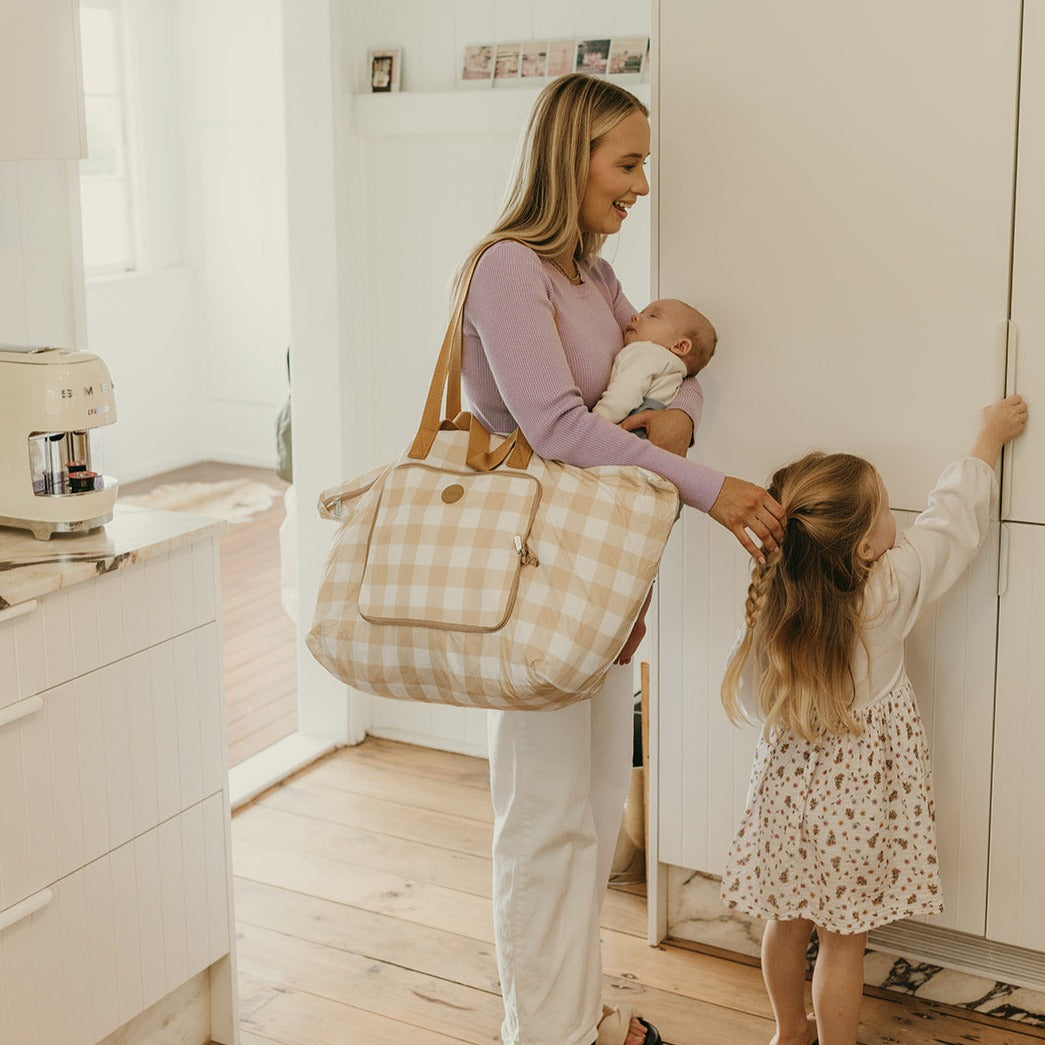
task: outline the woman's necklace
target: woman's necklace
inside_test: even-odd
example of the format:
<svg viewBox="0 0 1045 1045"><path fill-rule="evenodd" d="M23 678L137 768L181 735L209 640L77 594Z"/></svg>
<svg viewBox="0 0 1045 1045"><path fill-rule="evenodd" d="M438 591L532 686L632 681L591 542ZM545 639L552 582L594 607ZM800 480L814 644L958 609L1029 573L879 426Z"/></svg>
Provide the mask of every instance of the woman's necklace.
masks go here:
<svg viewBox="0 0 1045 1045"><path fill-rule="evenodd" d="M572 275L559 263L557 259L553 257L548 257L551 262L564 276L572 285L577 286L583 284L583 279L578 267L575 262L576 273Z"/></svg>

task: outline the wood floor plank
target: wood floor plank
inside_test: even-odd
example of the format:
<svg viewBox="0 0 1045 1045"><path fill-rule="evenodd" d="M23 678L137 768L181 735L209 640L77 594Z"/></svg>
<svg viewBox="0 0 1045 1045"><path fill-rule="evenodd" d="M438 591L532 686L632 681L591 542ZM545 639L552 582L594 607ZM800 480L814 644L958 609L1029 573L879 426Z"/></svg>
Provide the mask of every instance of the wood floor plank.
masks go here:
<svg viewBox="0 0 1045 1045"><path fill-rule="evenodd" d="M493 943L407 921L403 919L255 882L237 880L235 894L237 924L251 924L332 948L351 952L438 978L450 978L476 989L499 994L499 985Z"/></svg>
<svg viewBox="0 0 1045 1045"><path fill-rule="evenodd" d="M282 985L403 1023L413 1028L430 1030L456 1041L478 1043L495 1042L503 1014L499 996L445 979L438 979L365 957L245 924L238 932L238 962L247 974L256 978L273 980Z"/></svg>
<svg viewBox="0 0 1045 1045"><path fill-rule="evenodd" d="M260 803L236 818L233 831L236 839L250 841L259 846L271 845L289 848L302 856L313 857L343 865L342 875L365 871L398 875L408 871L411 880L430 883L488 898L491 894L491 862L489 856L481 857L361 829L345 827L336 832L318 832L310 820Z"/></svg>
<svg viewBox="0 0 1045 1045"><path fill-rule="evenodd" d="M492 844L492 823L446 813L418 809L414 806L335 789L316 783L307 777L301 777L268 792L257 803L328 823L327 828L316 825L317 830L332 830L334 825L366 829L479 856L489 856Z"/></svg>
<svg viewBox="0 0 1045 1045"><path fill-rule="evenodd" d="M467 756L437 749L421 748L377 737L370 737L365 744L352 749L351 764L373 764L389 769L399 770L413 776L423 776L469 784L489 793L489 762L484 758Z"/></svg>
<svg viewBox="0 0 1045 1045"><path fill-rule="evenodd" d="M308 776L314 781L336 789L417 806L423 808L492 823L493 815L489 794L475 787L450 781L413 776L380 766L349 761L343 753L350 749L341 749L318 763Z"/></svg>
<svg viewBox="0 0 1045 1045"><path fill-rule="evenodd" d="M484 942L492 939L492 915L489 902L486 898L409 878L385 873L345 872L345 865L316 857L304 857L299 854L234 838L233 847L233 862L236 874L240 877L411 921L434 928L462 934Z"/></svg>
<svg viewBox="0 0 1045 1045"><path fill-rule="evenodd" d="M398 1020L376 1016L353 1006L335 1002L307 991L300 991L281 985L269 1005L241 1022L241 1033L253 1034L260 1043L276 1042L280 1045L450 1045L456 1039L407 1025ZM241 1045L249 1040L244 1034Z"/></svg>

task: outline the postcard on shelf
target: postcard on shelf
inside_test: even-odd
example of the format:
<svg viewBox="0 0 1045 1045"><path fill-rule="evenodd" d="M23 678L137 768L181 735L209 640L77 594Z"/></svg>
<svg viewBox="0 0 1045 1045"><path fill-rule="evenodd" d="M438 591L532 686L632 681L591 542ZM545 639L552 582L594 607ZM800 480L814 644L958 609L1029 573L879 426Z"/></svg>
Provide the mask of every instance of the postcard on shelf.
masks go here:
<svg viewBox="0 0 1045 1045"><path fill-rule="evenodd" d="M459 82L461 86L474 87L488 87L492 85L495 63L495 44L472 44L465 47L461 77Z"/></svg>
<svg viewBox="0 0 1045 1045"><path fill-rule="evenodd" d="M597 39L578 39L576 46L576 58L575 71L601 75L606 73L611 40L607 38Z"/></svg>
<svg viewBox="0 0 1045 1045"><path fill-rule="evenodd" d="M371 50L368 55L369 61L368 65L369 69L370 89L372 93L396 92L400 90L401 62L401 49L383 49L381 50Z"/></svg>
<svg viewBox="0 0 1045 1045"><path fill-rule="evenodd" d="M546 74L549 48L547 40L527 41L522 44L520 60L520 78L525 79L544 78Z"/></svg>
<svg viewBox="0 0 1045 1045"><path fill-rule="evenodd" d="M555 39L547 42L547 62L545 75L551 79L575 71L576 55L576 39Z"/></svg>
<svg viewBox="0 0 1045 1045"><path fill-rule="evenodd" d="M505 86L518 83L520 76L520 58L522 45L519 41L497 43L496 48L494 79L495 86Z"/></svg>
<svg viewBox="0 0 1045 1045"><path fill-rule="evenodd" d="M649 43L649 37L615 37L612 41L608 59L607 74L625 80L639 80L642 74Z"/></svg>

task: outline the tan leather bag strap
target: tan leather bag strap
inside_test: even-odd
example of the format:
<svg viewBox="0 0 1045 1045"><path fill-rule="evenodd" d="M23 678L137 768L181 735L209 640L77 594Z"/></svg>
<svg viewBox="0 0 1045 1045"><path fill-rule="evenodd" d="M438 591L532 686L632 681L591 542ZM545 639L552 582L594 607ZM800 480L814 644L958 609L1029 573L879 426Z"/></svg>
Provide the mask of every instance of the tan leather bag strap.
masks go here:
<svg viewBox="0 0 1045 1045"><path fill-rule="evenodd" d="M424 405L420 424L408 453L411 459L426 459L439 429L469 430L468 466L478 471L490 471L507 461L510 468L527 468L533 451L519 428L490 451L490 435L478 420L468 413L461 411L461 359L464 306L474 272L482 253L474 258L465 275L445 334ZM445 411L442 409L445 390Z"/></svg>

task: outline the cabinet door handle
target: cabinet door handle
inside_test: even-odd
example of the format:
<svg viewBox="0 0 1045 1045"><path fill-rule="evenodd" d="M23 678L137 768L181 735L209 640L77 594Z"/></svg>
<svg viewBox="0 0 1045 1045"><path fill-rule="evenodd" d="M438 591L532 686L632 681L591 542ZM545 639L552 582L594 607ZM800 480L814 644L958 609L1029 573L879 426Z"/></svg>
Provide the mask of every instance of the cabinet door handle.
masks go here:
<svg viewBox="0 0 1045 1045"><path fill-rule="evenodd" d="M1002 522L1000 529L999 551L997 585L997 594L999 598L1006 593L1008 585L1010 538L1009 526Z"/></svg>
<svg viewBox="0 0 1045 1045"><path fill-rule="evenodd" d="M21 700L6 708L0 710L0 728L27 717L41 710L43 706L43 700L39 695Z"/></svg>
<svg viewBox="0 0 1045 1045"><path fill-rule="evenodd" d="M1010 518L1012 513L1013 475L1013 457L1016 449L1011 442L1002 450L1001 500L1000 509L1002 518ZM1008 325L1009 333L1006 358L1005 391L1006 397L1015 394L1018 388L1018 356L1019 334L1017 325L1010 321Z"/></svg>
<svg viewBox="0 0 1045 1045"><path fill-rule="evenodd" d="M23 920L48 905L54 897L51 889L47 888L42 890L19 902L4 911L0 912L0 932Z"/></svg>
<svg viewBox="0 0 1045 1045"><path fill-rule="evenodd" d="M38 601L34 599L27 602L17 604L0 610L0 622L6 621L31 612L36 608Z"/></svg>

